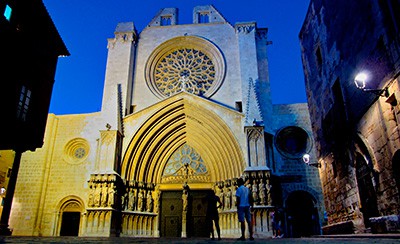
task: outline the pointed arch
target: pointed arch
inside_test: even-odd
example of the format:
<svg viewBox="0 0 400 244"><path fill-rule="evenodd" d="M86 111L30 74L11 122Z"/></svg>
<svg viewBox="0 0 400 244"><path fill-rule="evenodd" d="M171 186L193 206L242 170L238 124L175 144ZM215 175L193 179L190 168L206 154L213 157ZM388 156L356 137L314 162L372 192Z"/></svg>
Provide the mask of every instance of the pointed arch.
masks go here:
<svg viewBox="0 0 400 244"><path fill-rule="evenodd" d="M160 183L162 175L165 165L172 154L185 143L196 150L202 157L207 168L210 172L211 181L223 180L241 175L245 165L242 151L237 140L228 126L218 115L200 105L201 99L189 94L182 94L173 99L147 119L133 136L127 148L122 164L122 175L125 179L157 183Z"/></svg>

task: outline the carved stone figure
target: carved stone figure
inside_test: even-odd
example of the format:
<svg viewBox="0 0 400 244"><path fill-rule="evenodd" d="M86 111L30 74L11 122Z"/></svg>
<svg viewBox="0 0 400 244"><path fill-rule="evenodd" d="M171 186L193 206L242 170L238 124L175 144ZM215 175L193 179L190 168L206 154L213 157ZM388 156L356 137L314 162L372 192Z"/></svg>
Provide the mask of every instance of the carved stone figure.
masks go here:
<svg viewBox="0 0 400 244"><path fill-rule="evenodd" d="M129 199L128 192L124 192L126 193L122 196L121 197L121 204L122 210L127 210L128 206Z"/></svg>
<svg viewBox="0 0 400 244"><path fill-rule="evenodd" d="M128 210L134 211L135 209L135 203L136 201L134 192L133 188L131 188L129 189L128 198Z"/></svg>
<svg viewBox="0 0 400 244"><path fill-rule="evenodd" d="M258 203L258 189L257 182L258 181L254 180L252 186L252 195L254 203Z"/></svg>
<svg viewBox="0 0 400 244"><path fill-rule="evenodd" d="M110 207L114 206L114 201L115 185L114 187L112 183L109 184L108 193L108 207Z"/></svg>
<svg viewBox="0 0 400 244"><path fill-rule="evenodd" d="M218 193L221 202L221 206L220 209L223 210L225 206L224 203L225 199L224 198L224 193L222 189L218 187L217 187L219 194Z"/></svg>
<svg viewBox="0 0 400 244"><path fill-rule="evenodd" d="M269 184L266 185L267 199L267 204L271 206L272 205L271 190L272 186Z"/></svg>
<svg viewBox="0 0 400 244"><path fill-rule="evenodd" d="M147 197L146 204L147 205L146 208L147 212L153 212L153 200L152 195L150 191L148 191L147 195L146 199Z"/></svg>
<svg viewBox="0 0 400 244"><path fill-rule="evenodd" d="M187 212L188 202L188 192L185 188L183 191L182 197L183 205L183 211L186 212Z"/></svg>
<svg viewBox="0 0 400 244"><path fill-rule="evenodd" d="M266 192L265 186L263 180L260 180L259 187L259 193L260 203L261 205L265 205L266 203L266 195L265 190Z"/></svg>
<svg viewBox="0 0 400 244"><path fill-rule="evenodd" d="M101 186L97 184L95 184L94 197L94 206L96 207L100 207L100 203L101 191Z"/></svg>
<svg viewBox="0 0 400 244"><path fill-rule="evenodd" d="M144 209L144 199L143 192L141 189L138 194L138 211L143 211Z"/></svg>
<svg viewBox="0 0 400 244"><path fill-rule="evenodd" d="M101 192L101 207L105 207L107 206L108 190L107 183L103 183Z"/></svg>
<svg viewBox="0 0 400 244"><path fill-rule="evenodd" d="M93 186L94 185L90 184L90 191L88 199L88 205L89 207L93 207L94 204L93 200L94 202L94 191Z"/></svg>
<svg viewBox="0 0 400 244"><path fill-rule="evenodd" d="M231 201L232 197L231 195L231 191L228 187L225 194L225 209L229 210L229 208L230 210L232 206L231 205Z"/></svg>

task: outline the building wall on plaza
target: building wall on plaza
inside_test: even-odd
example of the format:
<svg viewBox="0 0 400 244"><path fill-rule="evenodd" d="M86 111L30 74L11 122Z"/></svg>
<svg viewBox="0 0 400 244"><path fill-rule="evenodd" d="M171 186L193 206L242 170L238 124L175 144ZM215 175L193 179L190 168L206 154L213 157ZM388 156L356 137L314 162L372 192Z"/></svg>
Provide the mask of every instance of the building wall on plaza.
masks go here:
<svg viewBox="0 0 400 244"><path fill-rule="evenodd" d="M399 6L399 1L367 1L363 4L347 1L328 2L315 0L311 2L300 35L303 63L309 108L318 160L322 163L320 175L328 218L328 224L324 229L325 233L382 232L398 231L399 217L399 172L398 151L399 146L398 121L398 103L399 91L398 86L399 64L399 41L398 37L399 17L394 13ZM362 72L367 75L368 79L364 87L355 84L355 76Z"/></svg>
<svg viewBox="0 0 400 244"><path fill-rule="evenodd" d="M97 113L56 116L50 113L47 126L44 146L33 153L25 153L22 158L10 223L14 235L37 235L41 236L76 235L82 236L207 237L204 197L211 191L215 192L223 202L220 212L221 233L224 238L240 235L234 199L237 178L245 178L255 201L255 235L260 236L272 236L271 211L281 212L286 235L301 236L319 233L324 210L317 168L303 164L302 157L304 153L309 153L313 162L316 158L307 104L274 105L271 101L269 84L267 52L267 29L257 27L255 22L230 24L212 5L195 7L193 11L193 24L177 25L177 9L170 8L162 9L142 32L138 34L133 23L121 23L116 26L115 37L108 39L108 57L105 78L102 109Z"/></svg>

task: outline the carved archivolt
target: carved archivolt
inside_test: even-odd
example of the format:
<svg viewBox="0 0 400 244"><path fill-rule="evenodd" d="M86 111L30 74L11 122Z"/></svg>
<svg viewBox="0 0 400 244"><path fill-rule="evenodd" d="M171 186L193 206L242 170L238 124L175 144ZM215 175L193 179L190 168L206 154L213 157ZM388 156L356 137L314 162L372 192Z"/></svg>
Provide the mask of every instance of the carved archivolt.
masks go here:
<svg viewBox="0 0 400 244"><path fill-rule="evenodd" d="M188 92L194 94L208 97L214 94L222 84L225 74L225 62L223 56L216 46L207 40L198 37L190 36L185 36L172 39L162 44L153 51L146 64L145 71L147 84L151 91L159 98L165 98L182 91Z"/></svg>

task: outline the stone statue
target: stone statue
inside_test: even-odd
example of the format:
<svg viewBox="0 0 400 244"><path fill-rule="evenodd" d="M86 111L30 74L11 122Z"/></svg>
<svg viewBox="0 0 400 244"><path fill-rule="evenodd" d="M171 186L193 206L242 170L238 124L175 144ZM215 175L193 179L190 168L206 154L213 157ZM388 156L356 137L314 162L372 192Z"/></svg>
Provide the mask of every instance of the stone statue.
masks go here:
<svg viewBox="0 0 400 244"><path fill-rule="evenodd" d="M141 189L138 194L138 211L143 211L144 209L144 199L143 192Z"/></svg>
<svg viewBox="0 0 400 244"><path fill-rule="evenodd" d="M104 182L102 187L101 196L101 207L106 207L107 205L108 190L107 183Z"/></svg>
<svg viewBox="0 0 400 244"><path fill-rule="evenodd" d="M260 179L259 188L259 193L260 203L261 205L265 205L266 204L266 200L265 197L266 199L265 189L266 191L265 186L262 179L261 181Z"/></svg>
<svg viewBox="0 0 400 244"><path fill-rule="evenodd" d="M224 193L222 188L221 190L218 186L217 189L219 189L219 198L220 196L221 205L220 209L223 210L224 208L224 203L225 199L224 198Z"/></svg>
<svg viewBox="0 0 400 244"><path fill-rule="evenodd" d="M94 204L93 200L94 202L94 191L93 186L94 185L90 184L90 191L88 199L88 205L89 207L93 207Z"/></svg>
<svg viewBox="0 0 400 244"><path fill-rule="evenodd" d="M188 203L188 193L187 189L184 189L183 192L182 196L183 206L183 211L185 212L187 211Z"/></svg>
<svg viewBox="0 0 400 244"><path fill-rule="evenodd" d="M269 184L266 185L267 199L267 203L270 207L272 204L271 190L272 186Z"/></svg>
<svg viewBox="0 0 400 244"><path fill-rule="evenodd" d="M160 196L160 191L157 190L156 193L155 201L153 201L154 203L154 212L157 213L159 212L159 208Z"/></svg>
<svg viewBox="0 0 400 244"><path fill-rule="evenodd" d="M134 192L133 188L129 188L128 199L128 210L133 211L135 210L135 203L136 201Z"/></svg>
<svg viewBox="0 0 400 244"><path fill-rule="evenodd" d="M258 189L257 182L258 181L254 180L252 186L252 195L254 203L257 203L258 201Z"/></svg>
<svg viewBox="0 0 400 244"><path fill-rule="evenodd" d="M146 208L147 212L153 212L153 203L154 205L152 195L150 191L148 191L147 195L146 199L147 197L146 204L147 204Z"/></svg>
<svg viewBox="0 0 400 244"><path fill-rule="evenodd" d="M95 183L94 198L94 206L96 207L100 207L100 201L101 193L101 189L100 185L96 184Z"/></svg>
<svg viewBox="0 0 400 244"><path fill-rule="evenodd" d="M126 193L121 197L121 202L122 204L121 203L122 210L127 210L128 206L129 199L128 192L124 192Z"/></svg>
<svg viewBox="0 0 400 244"><path fill-rule="evenodd" d="M228 187L227 190L225 194L225 209L229 210L229 208L230 210L232 206L231 205L231 201L232 197L231 195L231 191Z"/></svg>
<svg viewBox="0 0 400 244"><path fill-rule="evenodd" d="M113 207L114 205L114 201L115 185L114 187L112 183L109 184L108 193L108 207Z"/></svg>

